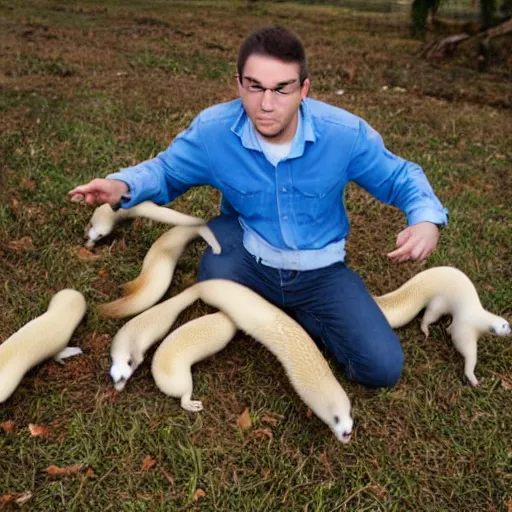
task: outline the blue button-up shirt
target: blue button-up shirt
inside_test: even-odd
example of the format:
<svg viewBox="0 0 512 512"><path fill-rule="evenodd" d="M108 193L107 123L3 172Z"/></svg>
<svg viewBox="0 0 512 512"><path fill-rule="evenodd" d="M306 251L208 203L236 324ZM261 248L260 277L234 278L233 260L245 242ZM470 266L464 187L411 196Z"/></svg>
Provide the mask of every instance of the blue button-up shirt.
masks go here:
<svg viewBox="0 0 512 512"><path fill-rule="evenodd" d="M209 185L220 190L223 196L222 211L237 213L244 231L244 247L265 264L278 268L305 270L323 267L344 259L346 238L349 232L349 224L343 201L345 186L352 180L385 203L393 205L405 212L409 226L425 220L441 225L447 222L447 211L438 200L420 167L393 154L386 149L379 134L362 119L344 110L307 97L301 104L299 125L289 155L274 166L265 158L253 127L239 99L210 107L199 114L187 129L179 134L168 148L152 159L108 176L126 182L130 188L130 199L122 201L122 206L126 208L145 200L163 204L169 203L192 186Z"/></svg>

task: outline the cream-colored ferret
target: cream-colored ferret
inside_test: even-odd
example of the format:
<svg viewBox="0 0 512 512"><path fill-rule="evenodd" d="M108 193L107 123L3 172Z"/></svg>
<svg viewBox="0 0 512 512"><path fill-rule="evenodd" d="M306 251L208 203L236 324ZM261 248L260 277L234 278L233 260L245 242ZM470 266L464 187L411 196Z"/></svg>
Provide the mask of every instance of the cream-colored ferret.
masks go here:
<svg viewBox="0 0 512 512"><path fill-rule="evenodd" d="M81 349L74 347L67 347L70 338L86 312L86 303L82 293L72 289L65 289L56 293L51 300L48 308L45 313L29 322L12 335L0 345L0 404L9 398L21 381L23 377L31 368L45 360L52 357L61 363L63 358L70 357L81 353Z"/></svg>
<svg viewBox="0 0 512 512"><path fill-rule="evenodd" d="M149 201L145 201L130 208L121 208L114 210L110 205L106 203L96 208L88 224L85 229L86 247L91 248L95 245L95 243L111 233L116 225L125 220L141 217L167 224L183 226L198 226L205 225L205 221L200 218L181 213L170 208L161 206ZM77 202L82 200L84 196L78 195L72 201Z"/></svg>

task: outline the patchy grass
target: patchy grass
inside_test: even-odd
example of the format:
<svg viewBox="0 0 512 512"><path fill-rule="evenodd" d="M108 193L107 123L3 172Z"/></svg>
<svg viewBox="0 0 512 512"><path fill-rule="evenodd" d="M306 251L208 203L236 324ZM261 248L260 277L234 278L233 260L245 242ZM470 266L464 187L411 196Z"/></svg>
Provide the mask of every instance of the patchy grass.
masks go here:
<svg viewBox="0 0 512 512"><path fill-rule="evenodd" d="M16 500L26 499L29 510L146 510L321 511L352 510L393 511L510 511L512 507L512 352L510 340L491 338L481 341L477 374L484 382L476 391L461 385L462 361L450 343L444 320L432 329L431 339L423 340L417 320L399 331L407 359L404 375L396 389L376 392L348 382L339 370L335 371L353 401L357 425L354 441L346 447L336 443L326 427L307 412L270 352L240 335L222 353L194 367L195 394L205 402L205 411L195 416L158 391L150 376L150 353L123 393L115 393L108 375L110 341L124 321L102 320L95 306L119 295L119 285L138 275L144 254L165 227L141 220L121 227L95 251L95 259L79 259L83 230L93 209L67 202L65 193L75 185L154 156L206 106L236 97L233 78L237 47L245 35L255 27L277 21L299 31L309 50L313 97L331 102L364 117L381 132L391 150L421 164L452 218L427 266L454 264L473 278L486 308L503 315L512 315L511 208L510 67L506 56L485 74L478 74L470 53L461 52L454 61L423 62L415 57L422 44L408 39L408 26L391 15L352 12L334 7L262 2L131 2L123 7L114 2L82 1L66 6L43 0L22 4L7 0L0 5L0 295L2 340L45 310L52 293L66 286L82 290L91 307L72 339L85 353L62 367L50 361L30 371L11 398L0 407L0 507L17 510ZM389 291L425 267L421 264L392 265L385 257L404 222L403 216L352 185L347 192L352 228L349 244L350 262L375 294ZM193 189L173 205L179 210L208 218L217 214L219 193L209 188ZM193 243L179 263L171 295L193 283L204 243ZM237 418L248 407L252 426L242 433ZM197 304L181 316L180 323L208 310ZM46 437L32 437L28 424L47 426ZM46 470L52 465L68 469L68 475L52 475Z"/></svg>

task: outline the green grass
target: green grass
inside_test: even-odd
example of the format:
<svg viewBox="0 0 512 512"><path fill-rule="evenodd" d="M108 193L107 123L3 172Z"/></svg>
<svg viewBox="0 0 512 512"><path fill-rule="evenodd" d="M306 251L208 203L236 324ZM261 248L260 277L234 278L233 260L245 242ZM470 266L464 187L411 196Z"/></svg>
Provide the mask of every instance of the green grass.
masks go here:
<svg viewBox="0 0 512 512"><path fill-rule="evenodd" d="M512 316L511 162L509 60L497 61L487 74L480 74L470 49L461 49L454 59L427 63L415 57L422 44L408 38L408 26L391 15L354 12L325 5L300 5L277 2L137 1L121 6L114 2L80 1L68 6L45 0L21 4L7 0L0 5L0 341L45 310L52 295L63 287L75 287L85 294L90 310L72 339L85 353L62 366L49 361L31 370L9 400L0 406L0 422L15 421L12 434L0 429L0 509L19 510L14 500L26 495L28 510L125 511L185 510L254 511L509 511L512 504L512 350L509 339L482 338L476 372L483 386L472 390L461 383L462 361L446 333L447 319L433 326L430 338L424 341L417 319L399 331L406 357L404 374L396 389L375 391L347 381L339 368L334 370L353 402L357 423L353 443L342 447L316 417L309 415L272 354L241 334L224 351L194 367L195 396L206 404L202 414L187 413L155 387L149 370L153 349L121 394L114 391L108 372L110 342L124 321L101 319L95 307L120 295L120 285L138 275L143 256L165 227L142 220L121 226L94 250L96 259L80 259L83 230L94 209L66 201L66 192L76 185L147 159L164 149L203 107L237 97L233 77L238 43L255 27L274 22L286 24L300 33L309 51L313 96L349 110L367 119L383 136L390 150L422 165L439 197L450 210L450 224L427 265L454 265L474 280L484 306L500 315ZM348 243L349 262L376 295L390 290L425 267L416 263L395 266L385 259L404 223L403 216L351 184L346 196L353 231ZM192 190L172 205L181 211L209 218L218 213L219 193L207 187ZM174 294L194 282L204 242L192 243L180 261L169 294ZM67 476L48 475L48 466L67 467L80 464L80 472ZM50 438L31 437L28 424L47 425ZM241 433L236 420L247 406L252 426ZM183 314L178 324L202 314L208 309L198 304ZM150 456L155 465L143 466Z"/></svg>

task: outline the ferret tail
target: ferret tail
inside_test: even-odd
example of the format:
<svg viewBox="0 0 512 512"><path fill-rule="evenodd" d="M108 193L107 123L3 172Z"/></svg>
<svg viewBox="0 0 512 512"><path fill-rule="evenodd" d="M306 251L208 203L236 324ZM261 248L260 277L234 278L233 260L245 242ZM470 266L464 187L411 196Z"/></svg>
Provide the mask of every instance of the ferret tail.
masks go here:
<svg viewBox="0 0 512 512"><path fill-rule="evenodd" d="M185 226L193 226L202 225L206 222L201 218L181 213L170 208L159 206L149 201L145 201L131 208L131 216L138 216L147 218L159 222L176 225Z"/></svg>
<svg viewBox="0 0 512 512"><path fill-rule="evenodd" d="M130 287L130 294L105 304L99 305L98 310L102 316L114 318L120 318L137 314L155 304L163 295L168 287L168 280L162 279L152 279L152 273L148 272L143 272L139 277L129 283Z"/></svg>

